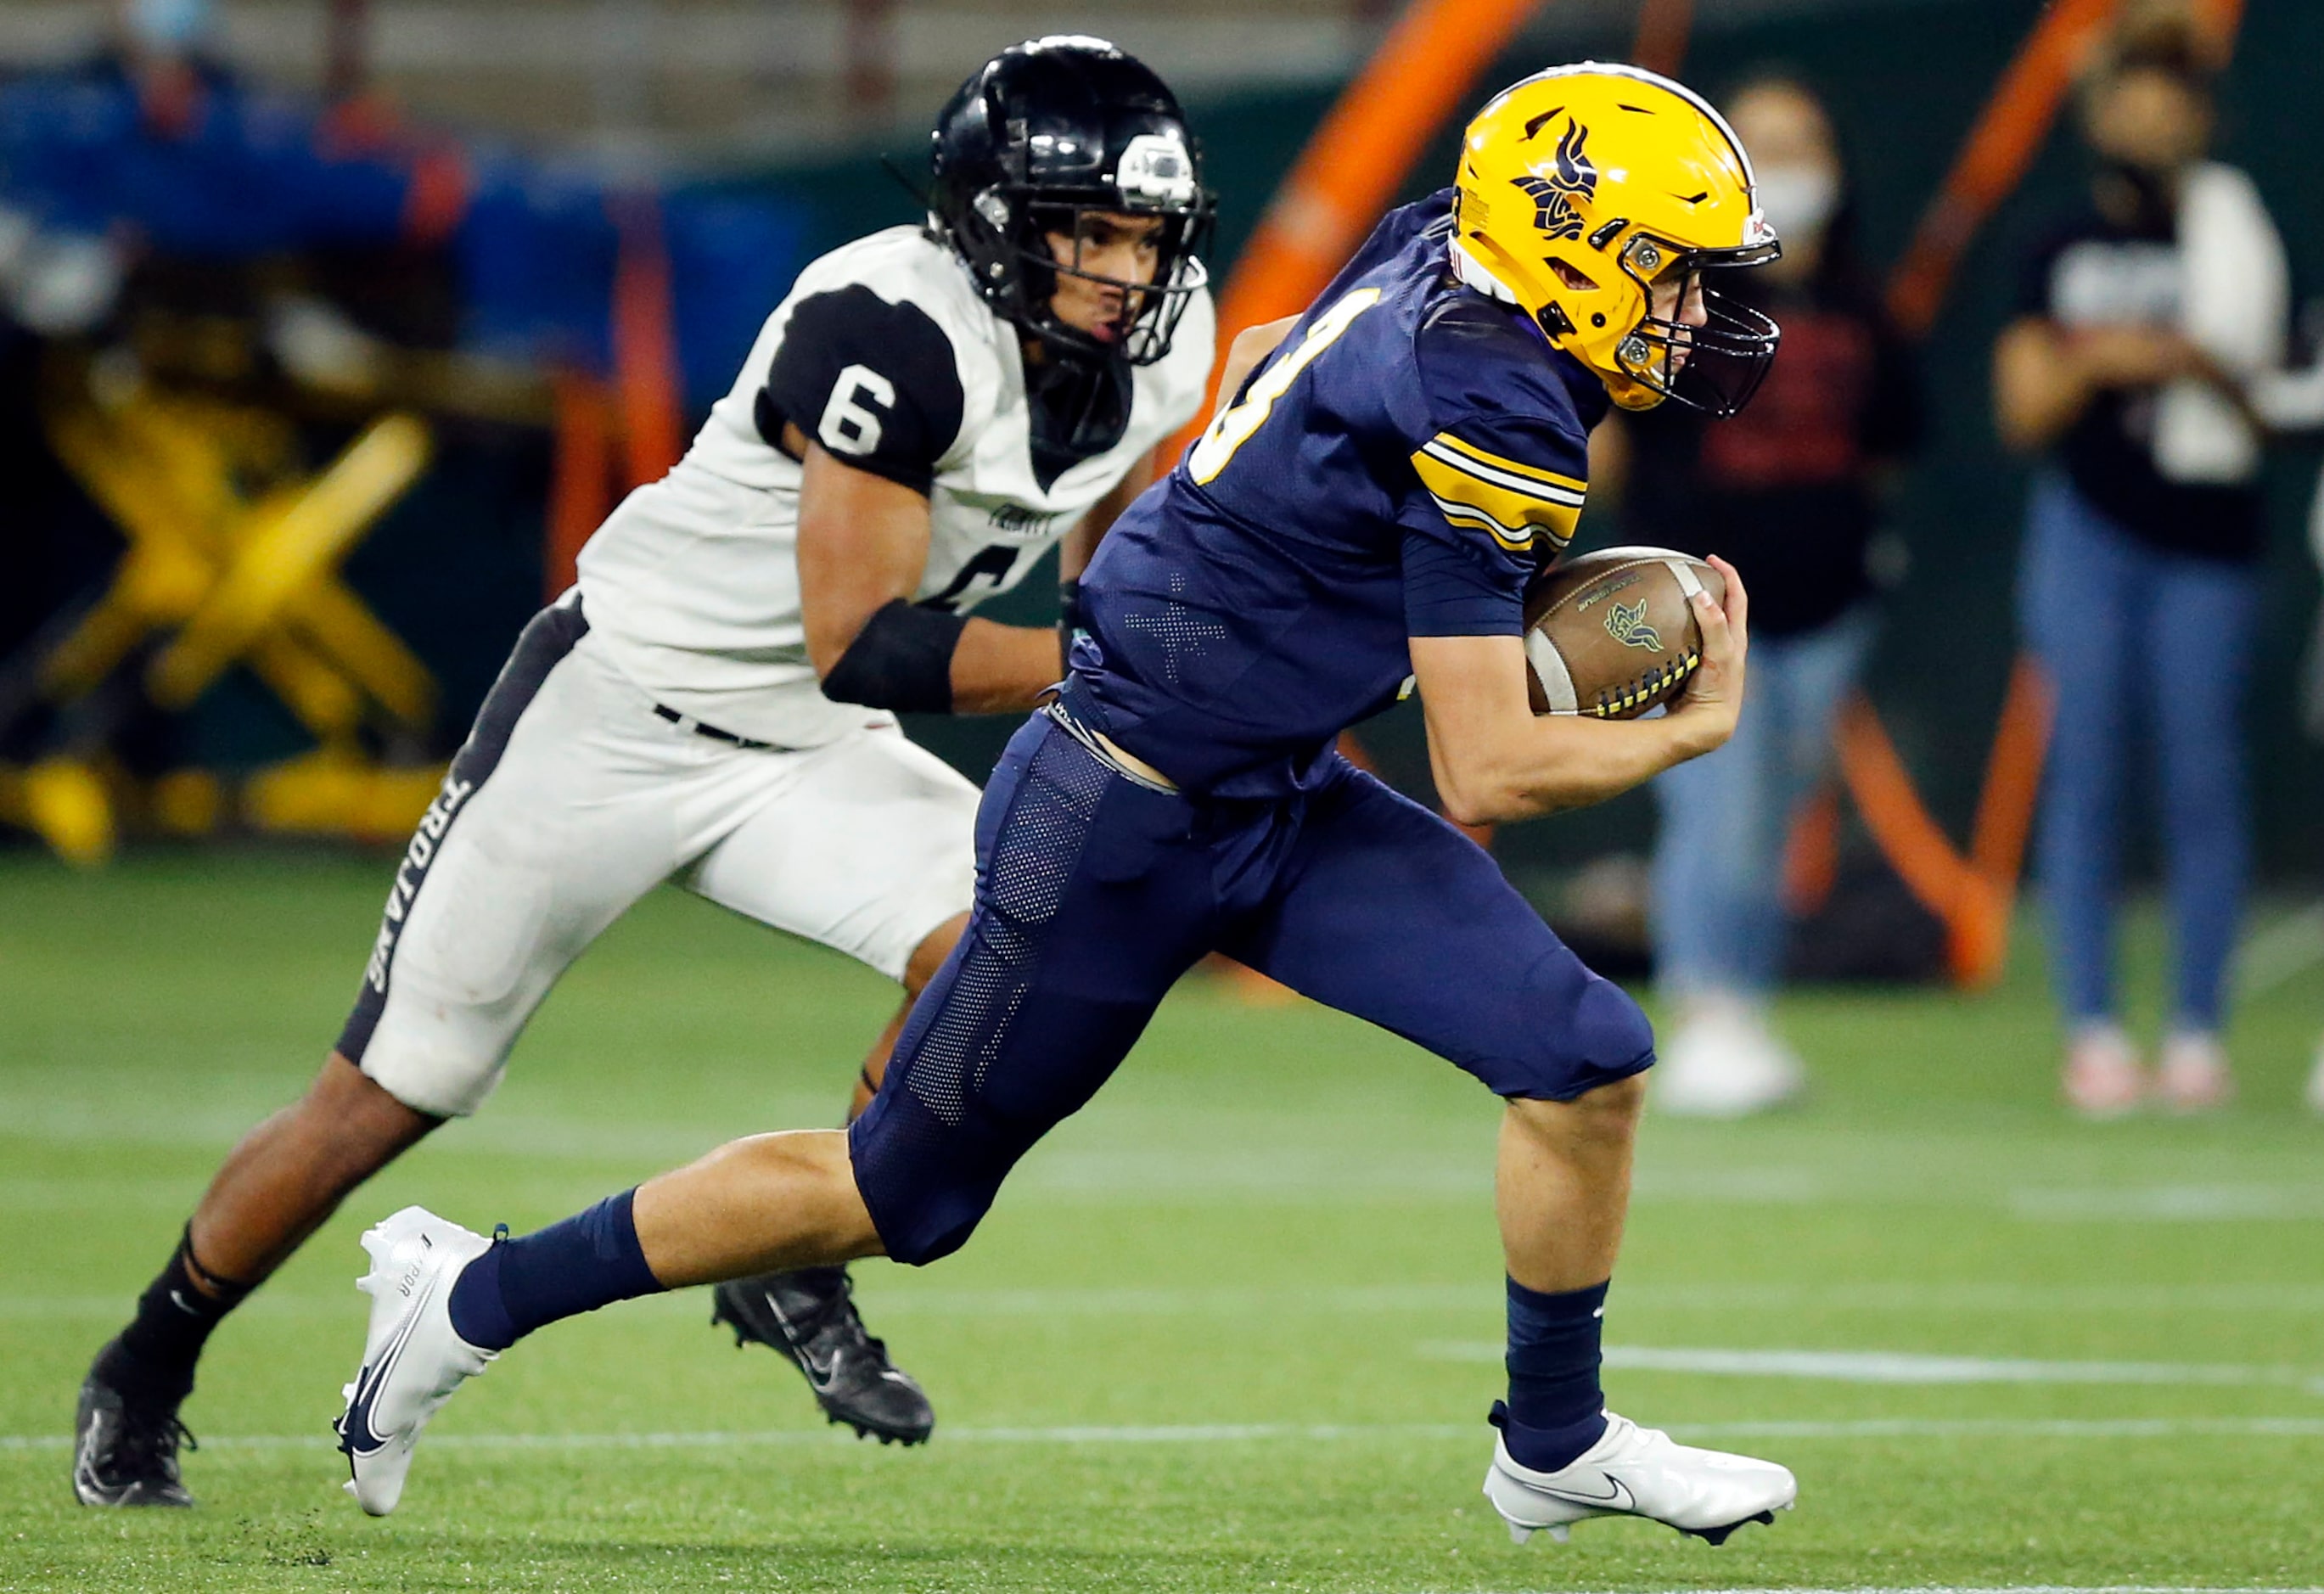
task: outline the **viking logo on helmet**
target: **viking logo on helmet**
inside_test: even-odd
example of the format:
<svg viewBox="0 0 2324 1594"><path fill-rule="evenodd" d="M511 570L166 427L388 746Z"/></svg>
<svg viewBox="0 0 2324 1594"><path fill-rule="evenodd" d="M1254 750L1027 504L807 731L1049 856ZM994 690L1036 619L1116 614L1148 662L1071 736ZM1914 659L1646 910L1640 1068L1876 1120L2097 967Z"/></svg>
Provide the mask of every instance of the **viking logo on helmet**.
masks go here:
<svg viewBox="0 0 2324 1594"><path fill-rule="evenodd" d="M1552 239L1573 240L1582 237L1583 223L1573 204L1575 198L1586 202L1594 196L1598 180L1597 170L1584 152L1589 131L1570 117L1556 151L1554 174L1546 178L1528 174L1512 180L1536 205L1536 226Z"/></svg>

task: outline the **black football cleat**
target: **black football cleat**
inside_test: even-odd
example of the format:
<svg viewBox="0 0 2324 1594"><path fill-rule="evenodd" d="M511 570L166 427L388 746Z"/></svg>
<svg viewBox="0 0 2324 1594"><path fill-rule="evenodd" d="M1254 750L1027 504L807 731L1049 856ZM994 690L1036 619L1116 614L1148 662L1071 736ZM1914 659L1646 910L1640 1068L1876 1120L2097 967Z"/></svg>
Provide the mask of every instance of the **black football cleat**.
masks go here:
<svg viewBox="0 0 2324 1594"><path fill-rule="evenodd" d="M928 1439L934 1425L933 1409L918 1382L890 1362L883 1341L869 1335L852 1302L852 1283L844 1267L817 1267L727 1282L715 1287L713 1322L732 1326L738 1345L756 1341L787 1356L797 1364L831 1423L847 1423L860 1437L875 1435L884 1443L917 1444Z"/></svg>
<svg viewBox="0 0 2324 1594"><path fill-rule="evenodd" d="M79 1391L72 1476L75 1495L82 1504L94 1506L191 1507L196 1502L180 1480L178 1451L198 1447L179 1417L177 1401L152 1398L105 1381L94 1368Z"/></svg>

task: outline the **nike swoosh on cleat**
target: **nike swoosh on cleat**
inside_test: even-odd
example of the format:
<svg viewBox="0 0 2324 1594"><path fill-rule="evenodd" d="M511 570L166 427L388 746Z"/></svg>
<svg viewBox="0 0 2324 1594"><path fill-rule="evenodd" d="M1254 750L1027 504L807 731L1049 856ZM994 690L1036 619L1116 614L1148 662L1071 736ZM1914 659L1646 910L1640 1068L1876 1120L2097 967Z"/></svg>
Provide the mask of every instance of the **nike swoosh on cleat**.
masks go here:
<svg viewBox="0 0 2324 1594"><path fill-rule="evenodd" d="M812 1388L819 1395L827 1393L836 1382L840 1368L840 1354L835 1350L823 1364L818 1364L810 1350L802 1346L796 1354Z"/></svg>
<svg viewBox="0 0 2324 1594"><path fill-rule="evenodd" d="M1616 1511L1635 1511L1635 1497L1626 1485L1609 1474L1601 1473L1601 1478L1610 1491L1604 1494L1589 1494L1572 1489L1529 1482L1526 1486L1536 1492L1567 1502L1610 1508Z"/></svg>
<svg viewBox="0 0 2324 1594"><path fill-rule="evenodd" d="M396 1334L378 1360L360 1369L352 1397L337 1426L343 1451L351 1457L373 1454L383 1448L389 1440L377 1434L371 1423L372 1411L382 1386L396 1366L438 1280L431 1277L414 1298Z"/></svg>
<svg viewBox="0 0 2324 1594"><path fill-rule="evenodd" d="M818 1363L807 1343L798 1337L792 1322L771 1293L764 1293L761 1298L783 1331L793 1355L814 1390L818 1396L828 1392L837 1378L841 1355L835 1350L823 1363Z"/></svg>

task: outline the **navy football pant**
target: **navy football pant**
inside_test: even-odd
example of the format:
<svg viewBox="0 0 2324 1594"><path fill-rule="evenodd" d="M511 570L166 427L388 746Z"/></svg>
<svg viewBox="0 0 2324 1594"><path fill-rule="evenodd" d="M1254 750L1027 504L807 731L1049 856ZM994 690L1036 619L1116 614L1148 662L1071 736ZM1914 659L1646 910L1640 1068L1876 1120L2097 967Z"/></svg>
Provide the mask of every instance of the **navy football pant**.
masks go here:
<svg viewBox="0 0 2324 1594"><path fill-rule="evenodd" d="M1584 967L1510 886L1488 855L1439 817L1341 760L1321 788L1280 801L1194 799L1121 776L1046 715L1036 715L1009 743L978 812L975 906L964 939L917 1003L872 1107L850 1129L855 1179L890 1257L924 1264L956 1250L984 1215L1010 1166L1052 1127L1087 1102L1128 1053L1175 981L1209 951L1222 951L1311 998L1379 1024L1460 1064L1500 1096L1567 1101L1652 1064L1652 1031L1632 999Z"/></svg>

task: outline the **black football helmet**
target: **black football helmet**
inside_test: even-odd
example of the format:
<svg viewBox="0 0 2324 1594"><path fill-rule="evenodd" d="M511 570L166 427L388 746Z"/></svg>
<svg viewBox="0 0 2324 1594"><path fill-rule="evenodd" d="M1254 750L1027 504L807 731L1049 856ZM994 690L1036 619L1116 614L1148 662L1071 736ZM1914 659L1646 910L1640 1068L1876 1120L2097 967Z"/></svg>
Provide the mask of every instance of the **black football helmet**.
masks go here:
<svg viewBox="0 0 2324 1594"><path fill-rule="evenodd" d="M932 137L931 230L956 251L994 310L1064 354L1150 364L1167 355L1187 303L1208 281L1201 256L1214 220L1214 198L1201 183L1199 157L1175 96L1151 69L1107 41L1080 35L1056 35L1019 43L990 60L963 84L939 115ZM1056 262L1046 238L1051 233L1077 238L1087 211L1161 216L1160 260L1151 284L1112 278ZM1124 290L1125 312L1116 342L1059 323L1050 308L1060 273Z"/></svg>

